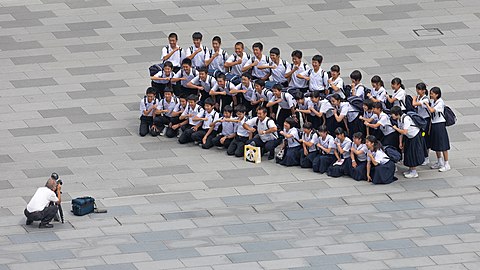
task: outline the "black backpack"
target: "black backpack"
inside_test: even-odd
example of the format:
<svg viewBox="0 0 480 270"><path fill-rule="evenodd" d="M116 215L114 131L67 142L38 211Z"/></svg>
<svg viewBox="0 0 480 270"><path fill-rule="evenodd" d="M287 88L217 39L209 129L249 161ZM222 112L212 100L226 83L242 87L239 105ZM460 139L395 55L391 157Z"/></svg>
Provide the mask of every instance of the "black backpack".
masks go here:
<svg viewBox="0 0 480 270"><path fill-rule="evenodd" d="M341 89L344 94L346 99L350 97L351 95L351 85L344 85L343 89L342 87Z"/></svg>
<svg viewBox="0 0 480 270"><path fill-rule="evenodd" d="M447 106L444 106L443 118L444 117L446 121L446 126L451 126L456 124L457 118L455 114L451 108Z"/></svg>
<svg viewBox="0 0 480 270"><path fill-rule="evenodd" d="M149 67L149 72L150 76L154 76L154 75L163 70L163 64L155 64Z"/></svg>
<svg viewBox="0 0 480 270"><path fill-rule="evenodd" d="M427 126L427 121L417 113L415 112L409 111L405 114L407 115L411 118L415 126L419 128L424 131L426 130ZM401 118L402 124L404 121L404 117Z"/></svg>
<svg viewBox="0 0 480 270"><path fill-rule="evenodd" d="M402 160L402 156L400 152L394 147L389 145L386 146L385 145L383 149L385 153L389 158L392 162L396 163Z"/></svg>
<svg viewBox="0 0 480 270"><path fill-rule="evenodd" d="M405 106L406 111L409 112L414 112L416 111L414 106L413 105L413 97L410 95L406 95L404 104Z"/></svg>
<svg viewBox="0 0 480 270"><path fill-rule="evenodd" d="M363 101L361 97L355 96L351 96L347 98L347 100L351 106L355 109L355 111L359 112L363 112Z"/></svg>

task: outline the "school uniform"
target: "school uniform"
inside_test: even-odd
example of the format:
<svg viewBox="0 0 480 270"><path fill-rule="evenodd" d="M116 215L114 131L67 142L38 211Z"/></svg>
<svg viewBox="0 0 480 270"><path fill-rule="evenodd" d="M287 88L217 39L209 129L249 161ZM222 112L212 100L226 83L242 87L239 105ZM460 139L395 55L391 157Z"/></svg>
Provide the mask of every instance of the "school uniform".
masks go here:
<svg viewBox="0 0 480 270"><path fill-rule="evenodd" d="M202 148L204 149L208 149L214 146L212 141L214 137L217 135L218 125L215 125L213 130L211 134L207 137L206 142L204 145L202 141L204 137L210 128L210 124L220 119L220 114L216 111L214 109L209 113L205 110L201 113L198 114L197 117L202 118L207 118L207 120L203 120L202 126L196 131L192 133L191 137L194 142L198 142L202 144Z"/></svg>
<svg viewBox="0 0 480 270"><path fill-rule="evenodd" d="M312 130L309 134L303 133L302 136L302 140L305 142L311 142L314 144L313 145L307 148L308 153L306 156L305 154L302 146L299 150L300 154L300 166L303 168L312 168L313 164L313 162L318 154L317 145L319 141L318 138L318 134Z"/></svg>
<svg viewBox="0 0 480 270"><path fill-rule="evenodd" d="M314 159L312 163L312 167L314 172L316 172L325 173L328 169L335 161L336 159L334 153L336 146L334 142L335 139L330 135L327 135L324 140L320 135L318 138L318 142L322 147L326 148L330 148L330 152L325 152L319 148L318 151L319 151L317 155Z"/></svg>
<svg viewBox="0 0 480 270"><path fill-rule="evenodd" d="M235 88L238 90L246 90L246 93L239 93L235 95L237 100L237 104L241 104L245 105L246 109L246 114L248 114L253 108L251 101L253 100L255 93L254 86L252 82L250 82L248 86L247 86L242 83L238 84Z"/></svg>
<svg viewBox="0 0 480 270"><path fill-rule="evenodd" d="M173 67L174 72L178 72L180 70L182 63L182 61L185 57L185 53L181 47L180 49L174 52L169 58L164 60L164 62L169 61L172 63L174 68ZM162 52L162 59L170 53L174 48L173 49L170 45L166 45L168 46L163 47Z"/></svg>
<svg viewBox="0 0 480 270"><path fill-rule="evenodd" d="M244 147L247 142L249 139L249 131L244 128L243 129L243 124L248 120L246 116L237 124L236 131L236 135L234 139L230 144L227 150L227 154L230 155L234 155L237 157L243 157L244 155ZM239 118L235 118L233 119L237 119Z"/></svg>
<svg viewBox="0 0 480 270"><path fill-rule="evenodd" d="M424 153L426 158L430 157L428 151L431 147L430 140L431 118L430 113L426 105L425 106L426 103L430 104L430 100L429 100L428 96L424 95L423 97L417 96L417 102L423 103L422 104L422 105L416 107L416 110L419 115L426 120L427 123L426 128L423 132L423 136L425 143L425 149Z"/></svg>
<svg viewBox="0 0 480 270"><path fill-rule="evenodd" d="M226 138L223 144L220 141L223 137L232 136L230 135L235 134L238 128L238 123L232 122L226 122L226 121L221 123L217 123L218 127L218 135L212 139L212 143L214 146L228 148L231 143L234 139L235 138ZM220 119L228 119L224 117L223 117Z"/></svg>
<svg viewBox="0 0 480 270"><path fill-rule="evenodd" d="M446 121L444 117L444 111L445 105L444 100L440 98L436 101L431 101L431 107L435 109L435 111L432 115L431 128L430 133L430 137L431 149L434 151L446 151L450 150L450 145L448 133L446 129Z"/></svg>
<svg viewBox="0 0 480 270"><path fill-rule="evenodd" d="M177 117L171 117L170 119L170 123L167 127L165 132L165 136L169 138L172 138L178 135L179 129L174 130L171 126L174 125L178 124L182 122L179 118L179 116L175 116ZM183 112L185 108L182 106L180 102L178 102L175 106L172 112L178 112L176 113Z"/></svg>
<svg viewBox="0 0 480 270"><path fill-rule="evenodd" d="M281 158L281 160L277 158L276 162L281 165L286 166L296 166L300 165L300 155L299 151L302 147L298 141L299 139L299 133L297 128L293 127L288 130L288 132L285 128L283 131L287 134L292 135L294 136L291 138L285 138L284 141L286 144L284 148L284 155L282 160Z"/></svg>
<svg viewBox="0 0 480 270"><path fill-rule="evenodd" d="M309 91L311 92L318 91L324 94L324 98L326 95L325 91L328 89L328 74L321 68L320 67L316 73L313 68L308 70L301 73L300 74L302 75L310 78L308 82Z"/></svg>
<svg viewBox="0 0 480 270"><path fill-rule="evenodd" d="M385 102L387 99L387 92L386 90L382 85L378 90L374 89L371 90L371 98L375 98L377 100L381 101L383 104L385 109Z"/></svg>
<svg viewBox="0 0 480 270"><path fill-rule="evenodd" d="M379 114L377 123L381 123L380 124L379 128L384 137L380 139L383 146L385 146L389 145L394 147L399 150L399 134L393 129L392 124L390 118L386 113L382 112Z"/></svg>
<svg viewBox="0 0 480 270"><path fill-rule="evenodd" d="M143 111L148 110L154 105L158 105L159 101L155 98L151 101L153 102L148 102L148 100L146 96L140 100L140 120L139 135L143 137L144 136L148 134L153 123L153 117L155 110L152 110L148 115L144 115Z"/></svg>
<svg viewBox="0 0 480 270"><path fill-rule="evenodd" d="M203 114L204 110L200 105L196 104L194 108L187 106L187 107L182 114L182 116L185 116L189 114L193 114L193 116L189 117L188 120L188 124L181 127L181 128L183 132L182 133L178 139L179 143L182 144L188 143L193 141L192 136L192 134L195 132L192 128L200 123L200 121L193 121L193 118L198 117L200 114L200 118Z"/></svg>
<svg viewBox="0 0 480 270"><path fill-rule="evenodd" d="M351 164L351 162L350 151L353 143L352 142L350 138L346 137L342 143L338 138L335 138L335 143L340 143L341 150L342 148L344 152L345 153L341 154L340 153L337 146L337 150L341 156L341 159L345 160L344 161L341 165L330 165L330 166L327 171L327 175L331 177L339 177L343 175L348 173L349 169L348 167L347 169L347 164Z"/></svg>
<svg viewBox="0 0 480 270"><path fill-rule="evenodd" d="M320 108L320 112L325 116L323 124L326 125L329 134L333 134L335 133L335 129L339 127L345 128L343 121L339 123L340 122L337 122L334 116L334 108L330 101L326 99L320 101L321 106Z"/></svg>
<svg viewBox="0 0 480 270"><path fill-rule="evenodd" d="M209 51L207 47L201 45L202 50L198 53L195 56L192 60L192 67L196 68L194 69L198 69L204 67L205 67L205 59ZM193 45L186 50L186 57L188 57L194 53L198 48Z"/></svg>
<svg viewBox="0 0 480 270"><path fill-rule="evenodd" d="M370 175L373 184L388 184L393 182L398 179L394 176L395 172L395 165L389 158L381 148L376 151L369 151L373 156L375 160L379 164L375 166L371 163ZM370 156L367 156L367 162L371 162Z"/></svg>
<svg viewBox="0 0 480 270"><path fill-rule="evenodd" d="M394 101L393 106L399 106L403 112L404 111L406 110L405 102L406 92L404 89L400 88L400 89L393 93L392 98L396 98L397 100Z"/></svg>
<svg viewBox="0 0 480 270"><path fill-rule="evenodd" d="M253 98L253 101L257 101L263 98L264 101L258 104L257 103L257 107L265 107L266 105L274 95L272 91L272 90L265 88L260 91L261 92L255 91ZM274 108L273 111L275 111ZM277 107L278 109L278 106Z"/></svg>
<svg viewBox="0 0 480 270"><path fill-rule="evenodd" d="M273 158L275 154L275 149L281 142L278 136L277 132L270 133L266 134L262 134L262 131L265 131L275 126L275 121L267 117L262 121L257 117L247 120L246 124L251 127L256 127L257 133L251 140L247 141L247 144L253 144L262 148L262 154L269 152L269 158Z"/></svg>
<svg viewBox="0 0 480 270"><path fill-rule="evenodd" d="M337 91L333 90L333 88L329 86L331 94L339 94L341 99L345 99L346 98L343 88L344 90L344 82L343 80L340 76L336 78L332 83L334 85L337 87L338 87L338 89Z"/></svg>
<svg viewBox="0 0 480 270"><path fill-rule="evenodd" d="M258 66L268 66L271 59L267 56L262 54L260 59L257 59L255 55L251 55L250 59L246 61L245 65L243 66L247 66L250 65L256 61L258 61L258 65L253 67L251 70L251 73L254 80L257 79L261 79L270 74L270 69L259 69Z"/></svg>
<svg viewBox="0 0 480 270"><path fill-rule="evenodd" d="M292 113L291 108L295 106L296 102L293 96L289 93L285 92L281 92L281 96L280 97L281 101L282 102L278 103L279 109L277 116L276 114L276 119L277 125L278 127L283 129L283 124L288 117L292 115ZM279 99L274 94L271 99L268 101L273 102Z"/></svg>
<svg viewBox="0 0 480 270"><path fill-rule="evenodd" d="M225 95L215 95L215 102L220 105L219 106L222 113L225 106L231 104L233 100L232 95L230 92L231 90L235 90L236 86L232 83L230 81L226 81L224 87L221 87L218 83L211 89L215 92L224 92L227 94Z"/></svg>
<svg viewBox="0 0 480 270"><path fill-rule="evenodd" d="M315 113L311 112L307 114L306 115L306 120L311 123L312 123L312 127L317 130L319 127L323 122L322 118L318 117ZM312 108L317 112L321 112L322 101L317 102L313 102L310 98L305 98L304 106L309 110Z"/></svg>
<svg viewBox="0 0 480 270"><path fill-rule="evenodd" d="M304 93L308 91L309 87L308 86L308 82L304 79L298 78L297 75L309 70L311 68L305 63L301 62L297 70L291 75L288 86L289 90L289 93L292 93L298 90ZM287 68L286 73L288 73L292 71L294 67L294 63L291 63Z"/></svg>
<svg viewBox="0 0 480 270"><path fill-rule="evenodd" d="M354 89L355 89L355 96L359 97L363 99L364 99L365 87L363 84L360 84L356 85Z"/></svg>
<svg viewBox="0 0 480 270"><path fill-rule="evenodd" d="M219 70L223 73L225 73L225 67L224 65L229 56L228 55L227 51L224 50L220 48L217 56L212 61L208 67L209 69L214 70ZM216 53L212 50L210 50L207 55L205 59L206 60L210 60L213 56Z"/></svg>
<svg viewBox="0 0 480 270"><path fill-rule="evenodd" d="M373 121L369 123L375 123L378 121L378 117L374 112L373 114L373 110L371 111L364 111L363 114L363 118L366 119L373 119ZM368 135L374 135L374 133L375 133L373 128L367 127L364 125L362 125L362 131L361 131L363 135L366 135L367 133L367 128L369 131Z"/></svg>
<svg viewBox="0 0 480 270"><path fill-rule="evenodd" d="M363 151L363 153L358 155L354 155L356 166L354 169L352 166L353 160L350 158L345 160L344 164L345 174L348 175L357 181L366 181L367 179L366 174L367 154L368 150L366 145L364 144L357 145L353 143L352 144L352 148L353 148L357 151Z"/></svg>
<svg viewBox="0 0 480 270"><path fill-rule="evenodd" d="M407 130L407 134L403 135L403 151L404 155L403 160L405 166L410 167L416 167L420 165L424 162L425 158L424 150L425 148L424 141L421 130L416 126L411 117L404 113L399 120L399 128L403 130Z"/></svg>
<svg viewBox="0 0 480 270"><path fill-rule="evenodd" d="M211 89L215 87L217 84L216 80L213 76L207 75L205 81L201 80L199 75L198 75L192 79L191 83L198 86L202 86L204 89L200 91L200 99L199 104L203 106L205 100L209 97L210 97L209 93Z"/></svg>
<svg viewBox="0 0 480 270"><path fill-rule="evenodd" d="M198 91L196 89L188 88L187 85L190 81L197 76L198 76L198 71L197 71L193 68L191 68L189 74L188 74L182 69L177 72L173 77L174 78L185 78L185 80L182 80L177 83L177 87L174 89L176 93L175 94L176 96L193 94L197 94Z"/></svg>
<svg viewBox="0 0 480 270"><path fill-rule="evenodd" d="M241 59L242 59L242 63L241 64L237 64L231 67L229 73L232 74L239 76L240 76L243 74L242 69L250 58L251 58L250 55L244 52L243 53ZM231 54L226 61L227 62L232 63L237 61L239 56L235 53Z"/></svg>
<svg viewBox="0 0 480 270"><path fill-rule="evenodd" d="M164 97L164 91L166 87L170 85L171 87L171 81L169 80L153 80L151 81L151 85L155 90L157 99L163 99ZM157 73L153 76L160 78L173 78L174 74L173 72L169 72L171 73L168 75L162 70Z"/></svg>
<svg viewBox="0 0 480 270"><path fill-rule="evenodd" d="M171 122L172 113L176 106L178 102L179 102L177 97L173 96L172 95L170 102L168 102L165 98L161 100L160 101L158 105L157 110L168 110L168 112L163 113L160 115L156 115L154 118L153 122L157 128L160 133L162 132L165 127L166 126L170 124Z"/></svg>
<svg viewBox="0 0 480 270"><path fill-rule="evenodd" d="M270 75L269 80L273 83L277 84L275 83L281 84L285 87L288 86L288 82L287 78L285 78L286 71L289 64L287 61L280 59L278 64L274 63L276 62L270 61L269 65L271 66L275 66L275 68L274 69L270 69Z"/></svg>
<svg viewBox="0 0 480 270"><path fill-rule="evenodd" d="M354 133L358 132L362 132L363 128L363 124L359 118L359 116L360 112L352 106L351 106L349 102L341 102L339 106L337 108L337 112L339 112L339 115L342 116L346 117L349 131L349 136L352 137Z"/></svg>

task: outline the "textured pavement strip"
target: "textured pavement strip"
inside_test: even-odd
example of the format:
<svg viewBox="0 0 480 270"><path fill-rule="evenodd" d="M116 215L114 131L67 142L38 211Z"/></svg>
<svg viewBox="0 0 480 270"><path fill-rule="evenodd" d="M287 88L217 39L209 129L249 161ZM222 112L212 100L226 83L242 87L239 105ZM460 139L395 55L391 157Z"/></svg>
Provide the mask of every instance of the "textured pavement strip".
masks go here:
<svg viewBox="0 0 480 270"><path fill-rule="evenodd" d="M229 1L225 0L132 1L96 0L0 0L0 169L0 269L181 269L212 270L235 269L428 269L480 269L480 135L480 3L475 0L378 1L374 0ZM344 178L334 179L299 168L287 168L265 161L259 165L249 164L215 149L207 151L169 139L138 136L138 101L149 83L147 66L158 61L161 49L171 31L179 33L181 47L189 47L191 32L202 31L207 47L213 35L221 35L224 46L230 53L236 40L242 40L248 48L254 41L262 40L267 50L276 45L286 60L293 49L302 49L306 61L319 52L325 57L324 69L339 63L344 79L354 69L361 69L365 83L376 73L387 83L395 76L402 78L410 94L419 80L442 88L445 101L457 112L458 124L450 128L452 170L446 173L420 168L420 179L400 180L388 186L374 186ZM24 225L23 209L37 187L42 186L52 170L58 172L64 181L65 224L56 224L52 231ZM92 195L109 213L75 217L69 211L71 198Z"/></svg>

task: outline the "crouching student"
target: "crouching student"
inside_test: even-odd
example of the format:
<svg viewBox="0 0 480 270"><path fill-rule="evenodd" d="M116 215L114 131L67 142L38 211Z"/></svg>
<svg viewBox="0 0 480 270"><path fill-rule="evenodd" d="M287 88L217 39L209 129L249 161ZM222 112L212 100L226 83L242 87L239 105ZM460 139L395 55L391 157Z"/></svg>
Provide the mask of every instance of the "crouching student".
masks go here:
<svg viewBox="0 0 480 270"><path fill-rule="evenodd" d="M283 158L277 158L276 162L281 165L288 166L296 166L300 165L300 151L302 147L299 141L299 134L298 129L294 127L295 123L295 119L288 117L284 123L284 129L279 133L285 138L283 148L284 151Z"/></svg>
<svg viewBox="0 0 480 270"><path fill-rule="evenodd" d="M193 119L203 115L204 111L202 107L197 104L198 98L196 95L190 95L187 100L189 104L180 117L180 121L187 120L189 122L181 127L183 132L178 139L179 143L182 144L188 143L193 141L192 134L198 130L202 124L202 122L198 120Z"/></svg>
<svg viewBox="0 0 480 270"><path fill-rule="evenodd" d="M330 101L334 109L334 116L337 123L343 127L342 123L344 123L347 130L347 134L351 134L352 135L357 132L361 132L363 127L361 120L359 119L361 107L360 109L354 107L348 102L343 102L338 94L332 94Z"/></svg>
<svg viewBox="0 0 480 270"><path fill-rule="evenodd" d="M390 116L383 112L383 106L381 102L375 102L373 105L373 111L378 119L375 123L369 123L368 121L364 121L365 126L368 128L379 129L381 132L374 132L375 136L381 141L382 145L387 146L387 145L395 147L397 150L399 147L399 137L397 132L393 129L391 121Z"/></svg>
<svg viewBox="0 0 480 270"><path fill-rule="evenodd" d="M317 146L318 152L317 156L313 159L312 167L314 172L325 173L328 169L335 161L335 157L334 153L335 147L334 138L330 135L328 133L326 126L322 125L318 130L318 134L319 134Z"/></svg>
<svg viewBox="0 0 480 270"><path fill-rule="evenodd" d="M159 102L159 106L157 106L157 110L155 112L155 116L153 121L154 127L151 127L156 129L155 132L161 136L165 135L164 134L164 130L166 126L170 125L173 111L178 103L178 98L172 95L173 90L167 87L164 91L164 98Z"/></svg>
<svg viewBox="0 0 480 270"><path fill-rule="evenodd" d="M366 172L366 168L367 152L368 150L365 144L365 140L362 133L358 132L353 135L353 141L352 146L350 150L350 159L345 160L345 173L351 177L355 180L360 181L367 181Z"/></svg>
<svg viewBox="0 0 480 270"><path fill-rule="evenodd" d="M257 108L257 116L245 122L243 125L244 128L252 133L257 132L257 134L250 140L246 143L257 146L262 148L262 154L269 153L268 160L274 159L275 155L275 148L279 145L281 141L278 137L277 132L277 127L274 121L267 117L267 110L265 107Z"/></svg>
<svg viewBox="0 0 480 270"><path fill-rule="evenodd" d="M237 117L232 120L224 120L227 122L231 121L237 124L236 131L236 135L234 139L228 147L227 152L228 155L234 155L237 157L244 157L244 147L247 142L251 137L251 135L247 129L245 129L243 125L247 121L246 114L246 109L244 105L237 105L235 108L236 115Z"/></svg>
<svg viewBox="0 0 480 270"><path fill-rule="evenodd" d="M205 101L203 114L199 114L193 118L193 121L199 121L203 122L199 129L197 129L191 136L194 143L200 145L202 148L207 149L211 148L213 146L212 139L217 135L217 131L218 127L214 123L219 120L220 116L218 112L214 110L215 102L212 98L207 98Z"/></svg>
<svg viewBox="0 0 480 270"><path fill-rule="evenodd" d="M156 110L157 110L158 100L155 96L156 91L153 87L149 87L146 91L146 95L145 95L140 102L140 109L141 113L140 120L141 121L139 129L139 135L143 137L145 136L150 132L153 125L153 116Z"/></svg>
<svg viewBox="0 0 480 270"><path fill-rule="evenodd" d="M371 182L374 184L388 184L393 182L398 179L394 176L395 170L395 164L389 158L383 150L380 141L378 141L376 137L371 135L366 138L366 145L369 151L367 153L367 181Z"/></svg>
<svg viewBox="0 0 480 270"><path fill-rule="evenodd" d="M234 122L228 120L232 120L233 109L230 105L226 105L223 109L223 117L215 122L214 121L215 125L218 125L218 135L212 139L213 146L217 146L219 149L228 148L231 143L235 137L236 131L238 125ZM205 149L207 149L205 144L201 146ZM213 129L212 125L209 129Z"/></svg>
<svg viewBox="0 0 480 270"><path fill-rule="evenodd" d="M171 78L172 79L174 75L173 70L173 66L172 62L168 61L167 60L164 64L163 69L157 73L153 76L151 76L151 85L156 91L156 95L157 99L163 99L164 97L164 91L166 87L172 88Z"/></svg>
<svg viewBox="0 0 480 270"><path fill-rule="evenodd" d="M296 116L295 109L295 102L294 98L290 93L286 92L282 92L282 86L279 84L277 84L272 87L273 95L269 101L266 106L268 107L272 107L278 104L280 108L278 114L276 117L276 122L279 127L283 127L284 120L291 115L298 124L298 120Z"/></svg>
<svg viewBox="0 0 480 270"><path fill-rule="evenodd" d="M348 168L345 168L346 164L351 163L350 158L350 151L352 144L351 139L347 137L346 131L341 128L337 128L335 132L336 136L335 143L336 145L334 154L336 158L336 162L329 167L327 171L327 175L333 177L339 177L345 174L345 172L348 172Z"/></svg>
<svg viewBox="0 0 480 270"><path fill-rule="evenodd" d="M302 146L300 150L300 166L303 168L312 168L314 160L318 153L316 145L318 144L318 136L315 130L314 131L311 122L305 122L303 125L303 133L300 142Z"/></svg>
<svg viewBox="0 0 480 270"><path fill-rule="evenodd" d="M184 120L180 120L180 118L179 118L184 111L187 106L187 100L185 96L179 96L179 101L175 106L172 112L171 113L170 122L167 127L165 132L165 136L169 138L172 138L178 135L181 128L181 126L188 124L188 119Z"/></svg>

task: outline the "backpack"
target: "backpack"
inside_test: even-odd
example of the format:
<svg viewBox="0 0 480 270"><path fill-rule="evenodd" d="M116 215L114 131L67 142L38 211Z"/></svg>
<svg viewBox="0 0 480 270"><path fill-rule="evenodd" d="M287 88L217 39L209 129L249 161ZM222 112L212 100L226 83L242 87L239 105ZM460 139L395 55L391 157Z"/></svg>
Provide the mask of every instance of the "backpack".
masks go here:
<svg viewBox="0 0 480 270"><path fill-rule="evenodd" d="M325 90L329 89L328 88L326 84L325 86L324 80L324 76L325 72L322 68L321 76L322 84L323 85ZM313 72L313 68L312 68L308 70L308 72L307 76L310 77L311 73ZM305 69L306 65L304 62L304 67ZM311 81L312 80L309 80L309 84ZM328 75L327 76L328 78Z"/></svg>
<svg viewBox="0 0 480 270"><path fill-rule="evenodd" d="M456 124L457 118L455 114L451 108L447 106L444 106L444 111L442 114L446 121L446 126L451 126Z"/></svg>
<svg viewBox="0 0 480 270"><path fill-rule="evenodd" d="M402 156L400 152L394 147L389 145L386 146L385 145L383 149L385 153L389 158L392 162L396 163L402 160Z"/></svg>
<svg viewBox="0 0 480 270"><path fill-rule="evenodd" d="M407 115L411 118L415 126L425 131L427 127L427 121L417 113L415 112L409 111L405 114ZM402 117L401 120L402 124L404 121L404 117Z"/></svg>
<svg viewBox="0 0 480 270"><path fill-rule="evenodd" d="M345 96L346 99L350 97L351 95L351 85L344 85L343 89L342 87L341 90Z"/></svg>
<svg viewBox="0 0 480 270"><path fill-rule="evenodd" d="M167 110L169 108L166 108L166 101L164 97L162 100L162 102L163 110ZM172 99L176 105L178 102L178 98L175 96L173 96Z"/></svg>
<svg viewBox="0 0 480 270"><path fill-rule="evenodd" d="M413 105L413 97L410 95L406 95L404 103L406 111L409 112L414 112L416 111L414 106Z"/></svg>
<svg viewBox="0 0 480 270"><path fill-rule="evenodd" d="M208 69L208 75L209 75L216 78L221 74L223 74L223 72L221 70L217 69Z"/></svg>
<svg viewBox="0 0 480 270"><path fill-rule="evenodd" d="M180 48L179 47L180 60L182 57L182 50L184 49ZM166 46L165 47L168 55L170 47L168 45Z"/></svg>
<svg viewBox="0 0 480 270"><path fill-rule="evenodd" d="M361 97L355 96L351 96L347 98L347 100L351 106L355 109L356 112L363 112L363 101Z"/></svg>
<svg viewBox="0 0 480 270"><path fill-rule="evenodd" d="M226 80L229 81L235 85L237 85L241 83L241 77L237 75L229 73L227 73L226 76Z"/></svg>
<svg viewBox="0 0 480 270"><path fill-rule="evenodd" d="M149 67L149 72L150 76L154 76L154 75L163 70L163 64L155 64Z"/></svg>
<svg viewBox="0 0 480 270"><path fill-rule="evenodd" d="M147 96L144 96L144 103L146 109L147 107L147 103L148 105L147 100ZM154 98L153 104L151 105L155 105L157 100L157 98Z"/></svg>
<svg viewBox="0 0 480 270"><path fill-rule="evenodd" d="M190 46L189 48L192 55L193 54L195 50L194 51L194 46ZM205 46L203 46L204 55L208 54L207 53L207 47Z"/></svg>
<svg viewBox="0 0 480 270"><path fill-rule="evenodd" d="M226 58L226 53L228 53L224 50L222 50L222 58L224 63L225 63L227 59ZM214 53L212 48L209 52L211 58L212 57ZM206 54L205 55L206 57Z"/></svg>

